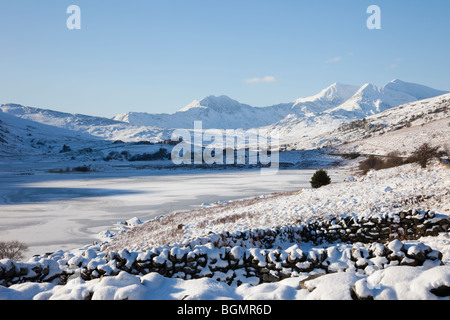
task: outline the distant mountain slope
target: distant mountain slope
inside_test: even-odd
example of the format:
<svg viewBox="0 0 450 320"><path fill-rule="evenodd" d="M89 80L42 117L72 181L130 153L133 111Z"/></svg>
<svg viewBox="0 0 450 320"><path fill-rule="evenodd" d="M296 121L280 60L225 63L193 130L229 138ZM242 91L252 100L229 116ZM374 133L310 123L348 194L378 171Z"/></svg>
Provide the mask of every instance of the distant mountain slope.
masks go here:
<svg viewBox="0 0 450 320"><path fill-rule="evenodd" d="M60 152L64 144L72 146L76 145L82 148L87 144L92 144L100 140L90 135L36 122L31 120L19 118L15 116L0 111L0 156L35 154L56 154Z"/></svg>
<svg viewBox="0 0 450 320"><path fill-rule="evenodd" d="M337 106L321 112L305 114L304 116L290 115L284 119L267 127L272 134L278 133L282 143L295 145L298 148L304 148L308 149L315 148L331 143L330 135L327 134L337 129L343 124L375 115L400 105L413 102L418 101L418 97L424 97L431 98L438 94L446 93L445 91L441 91L419 85L403 82L399 80L393 80L381 89L371 84L366 84L357 90L351 97L341 104ZM341 140L339 137L333 136L333 139ZM399 91L401 89L410 93Z"/></svg>
<svg viewBox="0 0 450 320"><path fill-rule="evenodd" d="M292 102L282 103L276 105L264 107L255 107L241 103L226 96L209 96L203 99L194 101L178 111L172 114L155 114L130 112L116 116L114 120L125 122L136 125L141 125L170 128L181 128L188 129L193 128L193 122L201 120L204 129L210 129L248 129L268 126L293 115L297 118L300 117L313 116L326 110L338 106L349 98L357 91L359 87L335 83L317 94L310 97L298 99Z"/></svg>
<svg viewBox="0 0 450 320"><path fill-rule="evenodd" d="M406 93L414 97L418 100L427 99L431 97L439 96L448 93L447 91L438 90L434 89L418 84L404 82L400 80L396 79L387 84L384 88L395 91Z"/></svg>
<svg viewBox="0 0 450 320"><path fill-rule="evenodd" d="M410 95L403 92L389 90L384 87L382 88L378 88L371 84L366 84L359 89L351 98L335 108L327 110L326 113L344 116L348 118L362 118L366 116L375 114L401 104L418 100Z"/></svg>
<svg viewBox="0 0 450 320"><path fill-rule="evenodd" d="M79 127L94 126L108 126L117 124L119 122L117 121L105 118L86 115L68 113L51 110L19 105L20 104L1 104L0 110L6 113L22 118L45 124L73 130L78 130Z"/></svg>
<svg viewBox="0 0 450 320"><path fill-rule="evenodd" d="M395 150L409 152L419 144L425 142L440 145L450 144L450 93L433 98L416 101L391 108L382 112L365 118L343 123L335 129L320 134L308 139L300 139L292 144L291 148L306 148L328 146L339 146L340 150L347 152L385 153Z"/></svg>
<svg viewBox="0 0 450 320"><path fill-rule="evenodd" d="M135 125L106 118L86 115L66 113L52 110L24 106L17 104L4 104L0 106L0 114L12 116L19 118L28 120L35 123L47 125L47 128L51 126L63 129L69 130L74 134L83 134L88 135L92 138L96 137L109 140L118 140L131 141L148 140L154 142L166 139L170 136L171 130Z"/></svg>

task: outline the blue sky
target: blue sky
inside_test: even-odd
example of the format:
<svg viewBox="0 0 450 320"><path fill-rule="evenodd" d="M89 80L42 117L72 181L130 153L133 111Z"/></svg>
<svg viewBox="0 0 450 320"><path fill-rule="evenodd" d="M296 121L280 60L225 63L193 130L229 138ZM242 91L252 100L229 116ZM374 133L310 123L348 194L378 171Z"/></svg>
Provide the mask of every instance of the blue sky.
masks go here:
<svg viewBox="0 0 450 320"><path fill-rule="evenodd" d="M145 0L139 1L93 0L22 0L4 1L0 3L0 103L11 102L69 112L111 117L116 114L131 111L158 113L172 113L194 100L210 95L227 95L241 102L256 106L267 106L314 94L335 82L359 85L369 82L381 86L396 78L450 91L449 35L450 31L450 2L446 0L417 1L413 0L317 0L313 1L291 0ZM66 28L67 6L77 4L81 10L81 30L70 30ZM381 30L370 30L366 27L367 7L374 4L381 8Z"/></svg>

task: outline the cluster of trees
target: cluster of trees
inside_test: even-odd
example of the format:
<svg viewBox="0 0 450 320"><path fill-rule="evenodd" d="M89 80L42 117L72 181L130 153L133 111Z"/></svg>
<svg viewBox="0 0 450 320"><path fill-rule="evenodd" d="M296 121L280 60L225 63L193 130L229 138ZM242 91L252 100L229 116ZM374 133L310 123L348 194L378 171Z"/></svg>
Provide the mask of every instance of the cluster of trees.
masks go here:
<svg viewBox="0 0 450 320"><path fill-rule="evenodd" d="M145 153L132 155L127 151L118 152L116 151L112 151L105 157L104 158L105 161L116 160L139 161L146 161L161 160L170 159L170 153L164 148L160 148L157 152L153 153Z"/></svg>
<svg viewBox="0 0 450 320"><path fill-rule="evenodd" d="M422 168L426 168L430 163L434 159L439 158L446 155L448 153L445 151L439 151L440 147L433 147L428 144L429 143L425 143L415 149L413 153L408 157L404 158L399 156L398 152L389 153L387 157L377 157L373 155L369 156L366 160L361 161L359 164L359 169L365 172L372 169L376 170L389 168L409 163L418 163Z"/></svg>
<svg viewBox="0 0 450 320"><path fill-rule="evenodd" d="M149 153L138 154L128 157L127 161L146 161L161 160L170 159L170 153L168 153L167 149L163 148L161 148L156 152L151 154Z"/></svg>

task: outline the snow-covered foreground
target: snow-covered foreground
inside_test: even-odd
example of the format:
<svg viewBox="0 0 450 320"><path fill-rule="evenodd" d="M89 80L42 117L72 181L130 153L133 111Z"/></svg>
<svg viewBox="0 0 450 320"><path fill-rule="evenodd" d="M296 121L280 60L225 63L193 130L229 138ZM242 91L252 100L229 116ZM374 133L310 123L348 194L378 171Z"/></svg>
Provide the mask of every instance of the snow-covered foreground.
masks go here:
<svg viewBox="0 0 450 320"><path fill-rule="evenodd" d="M77 254L66 256L61 252L53 263L61 267L63 263L73 263L81 265L98 263L95 257L103 257L112 250L132 249L145 255L156 247L176 250L188 241L191 248L204 245L195 241L209 233L217 234L225 231L236 233L255 228L268 228L305 223L319 218L346 217L370 217L399 212L414 208L433 211L447 217L450 212L450 170L445 166L436 164L424 170L412 164L370 173L365 177L348 179L344 182L330 185L317 190L305 189L301 193L256 198L252 201L237 201L224 205L212 205L202 209L172 214L166 217L151 220L119 235L105 246L96 246L98 254L86 247ZM304 272L296 272L286 279L271 283L261 283L253 278L240 277L242 284L234 282L230 285L213 278L188 279L166 278L157 273L136 274L120 271L117 275L100 277L92 280L84 280L74 274L67 283L37 283L27 282L0 288L0 298L5 299L164 299L186 300L195 299L207 300L214 299L250 299L254 300L273 299L283 300L372 298L377 299L449 299L450 277L450 233L446 231L438 234L404 242L409 249L427 246L442 253L441 260L426 260L422 266L401 265L386 261L381 269L375 264L365 268L338 268L341 272L327 273L320 269ZM346 244L328 244L331 249L327 256L331 264L346 264ZM157 234L164 232L161 228L154 231L151 226L170 218L180 233L173 233L173 238L158 239ZM280 243L275 244L288 251L298 245L301 250L305 251L315 246L310 243ZM402 244L394 240L386 246L395 253ZM343 247L339 255L331 246ZM210 243L208 247L214 250L215 245ZM209 216L209 223L204 223Z"/></svg>
<svg viewBox="0 0 450 320"><path fill-rule="evenodd" d="M439 297L428 290L444 286L450 286L450 265L430 268L422 267L398 266L378 271L369 276L346 272L327 274L304 282L301 287L300 282L306 279L309 275L288 278L276 283L267 283L258 285L244 284L238 287L225 284L209 278L186 280L166 278L157 273L153 273L143 276L138 276L123 272L116 276L88 281L77 278L70 281L66 286L58 286L48 283L25 283L6 288L0 286L0 299L27 300L31 299L40 300L48 299L55 300L83 300L89 297L94 300L214 300L218 299L225 300L231 299L238 300L351 300L351 286L355 287L356 292L378 299L389 300L411 300L448 299L448 297Z"/></svg>
<svg viewBox="0 0 450 320"><path fill-rule="evenodd" d="M372 171L361 177L346 177L346 182L332 184L319 189L301 188L299 192L282 195L275 195L234 202L220 206L216 205L192 211L175 213L162 218L149 221L131 232L125 233L113 241L110 245L117 248L140 249L148 247L156 247L167 244L185 243L190 240L203 237L209 233L219 234L223 232L233 233L253 229L262 229L304 223L317 219L329 219L335 217L369 217L419 208L425 210L431 210L441 214L450 215L450 170L443 166L439 165L426 169L421 169L417 164L412 164L380 171ZM171 232L180 225L184 225L181 231ZM158 225L167 225L164 230L158 229Z"/></svg>

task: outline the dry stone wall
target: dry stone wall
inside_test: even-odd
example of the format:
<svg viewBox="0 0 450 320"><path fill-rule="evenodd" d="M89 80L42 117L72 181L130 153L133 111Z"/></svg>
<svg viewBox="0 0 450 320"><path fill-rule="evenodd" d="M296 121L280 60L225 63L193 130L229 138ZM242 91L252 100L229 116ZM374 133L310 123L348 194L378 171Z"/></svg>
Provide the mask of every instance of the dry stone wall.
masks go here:
<svg viewBox="0 0 450 320"><path fill-rule="evenodd" d="M450 224L449 217L425 211L413 210L396 214L357 219L347 217L312 222L308 224L278 228L247 231L234 234L224 233L194 240L181 246L154 248L143 251L135 252L124 249L118 252L102 252L100 246L94 246L78 253L57 252L47 256L35 257L25 264L5 259L0 261L0 285L9 286L13 284L31 281L36 282L51 282L63 284L73 277L80 277L85 280L116 275L122 271L138 275L157 272L164 276L187 279L209 277L231 284L273 282L305 272L325 273L343 271L370 273L388 266L400 265L419 266L426 264L437 265L441 264L442 254L419 242L415 244L404 244L403 240L415 240L423 236L435 236L440 232L447 232ZM299 248L300 241L310 243L309 250ZM276 247L280 243L292 245L288 248Z"/></svg>
<svg viewBox="0 0 450 320"><path fill-rule="evenodd" d="M450 224L449 217L444 215L438 215L432 211L416 210L411 210L394 214L376 215L364 218L355 218L351 217L337 218L329 220L317 221L310 224L303 228L301 235L303 241L311 241L316 244L326 242L340 241L343 242L361 242L365 243L376 242L385 243L396 239L401 240L416 240L424 236L435 236L442 232L448 232Z"/></svg>

